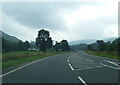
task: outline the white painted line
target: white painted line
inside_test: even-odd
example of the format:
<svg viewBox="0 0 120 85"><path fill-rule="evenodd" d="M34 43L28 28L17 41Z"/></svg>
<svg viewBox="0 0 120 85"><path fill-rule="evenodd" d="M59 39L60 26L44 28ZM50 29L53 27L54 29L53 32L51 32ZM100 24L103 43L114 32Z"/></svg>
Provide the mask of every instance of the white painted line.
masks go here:
<svg viewBox="0 0 120 85"><path fill-rule="evenodd" d="M84 85L88 85L87 84L79 75L78 78Z"/></svg>
<svg viewBox="0 0 120 85"><path fill-rule="evenodd" d="M70 68L74 71L74 69L70 63L69 64Z"/></svg>
<svg viewBox="0 0 120 85"><path fill-rule="evenodd" d="M69 63L69 59L67 59L68 64Z"/></svg>
<svg viewBox="0 0 120 85"><path fill-rule="evenodd" d="M94 62L93 60L87 59L86 58L87 61Z"/></svg>
<svg viewBox="0 0 120 85"><path fill-rule="evenodd" d="M114 62L106 60L103 60L107 62L108 62L117 66L120 66Z"/></svg>
<svg viewBox="0 0 120 85"><path fill-rule="evenodd" d="M101 65L106 66L108 65L101 63L100 62Z"/></svg>
<svg viewBox="0 0 120 85"><path fill-rule="evenodd" d="M107 65L106 64L100 63L101 65L112 68L118 70L120 70L120 68L119 67L115 67Z"/></svg>
<svg viewBox="0 0 120 85"><path fill-rule="evenodd" d="M4 76L16 71L25 67L34 63L38 62L38 59L37 61L30 63L27 64L18 68L8 72L2 75L0 75L0 77Z"/></svg>
<svg viewBox="0 0 120 85"><path fill-rule="evenodd" d="M97 68L102 67L104 66L96 66L94 67L88 67L81 69L75 69L75 71L80 70L84 70Z"/></svg>
<svg viewBox="0 0 120 85"><path fill-rule="evenodd" d="M107 67L114 68L112 69L120 70L118 68L110 66L107 65Z"/></svg>
<svg viewBox="0 0 120 85"><path fill-rule="evenodd" d="M35 63L41 61L45 60L46 59L53 58L51 57L47 57L49 58L45 58L38 60L32 62L20 67L8 72L2 75L0 75L0 77L2 77L9 74L14 72L25 67ZM53 55L53 57L54 57L54 56Z"/></svg>

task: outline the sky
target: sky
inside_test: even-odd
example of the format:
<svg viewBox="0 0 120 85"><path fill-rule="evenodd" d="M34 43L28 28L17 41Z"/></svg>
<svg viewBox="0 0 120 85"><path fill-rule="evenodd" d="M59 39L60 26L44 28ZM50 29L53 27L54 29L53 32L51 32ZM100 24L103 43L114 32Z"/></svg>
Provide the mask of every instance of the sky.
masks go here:
<svg viewBox="0 0 120 85"><path fill-rule="evenodd" d="M2 27L0 24L0 30L10 35L15 36L19 39L23 40L24 41L26 40L31 41L35 41L35 39L37 36L39 30L44 29L49 31L51 36L53 40L58 41L65 39L69 41L81 40L86 39L101 39L113 37L118 37L118 1L116 0L105 0L97 1L86 0L86 2L81 2L83 1L77 2L67 2L69 1L63 2L6 2L8 1L0 3L0 6L2 6L2 10L0 10L0 19L2 23Z"/></svg>

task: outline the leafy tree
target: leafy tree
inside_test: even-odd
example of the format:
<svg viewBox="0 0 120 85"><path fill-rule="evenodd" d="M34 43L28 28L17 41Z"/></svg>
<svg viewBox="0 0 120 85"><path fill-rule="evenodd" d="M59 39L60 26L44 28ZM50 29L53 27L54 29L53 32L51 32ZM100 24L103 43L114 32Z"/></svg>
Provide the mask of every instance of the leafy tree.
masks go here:
<svg viewBox="0 0 120 85"><path fill-rule="evenodd" d="M50 49L52 48L53 44L52 38L50 38L52 37L48 38L46 44L47 44L47 48Z"/></svg>
<svg viewBox="0 0 120 85"><path fill-rule="evenodd" d="M94 50L92 49L92 45L88 45L88 50L92 50L90 51Z"/></svg>
<svg viewBox="0 0 120 85"><path fill-rule="evenodd" d="M36 39L36 46L42 51L46 51L46 49L50 49L52 46L52 40L50 36L49 31L43 29L39 31L38 32L38 37Z"/></svg>
<svg viewBox="0 0 120 85"><path fill-rule="evenodd" d="M60 51L61 49L61 43L56 42L55 46L54 47L54 48L56 51Z"/></svg>
<svg viewBox="0 0 120 85"><path fill-rule="evenodd" d="M21 41L20 40L17 44L17 50L19 51L23 51L24 49L24 43Z"/></svg>
<svg viewBox="0 0 120 85"><path fill-rule="evenodd" d="M26 41L22 44L24 44L24 50L28 50L28 49L30 46L28 41Z"/></svg>
<svg viewBox="0 0 120 85"><path fill-rule="evenodd" d="M8 52L9 50L9 48L7 42L3 37L2 40L2 52Z"/></svg>
<svg viewBox="0 0 120 85"><path fill-rule="evenodd" d="M99 46L99 50L102 51L105 49L105 42L102 40L98 40L95 42L97 42Z"/></svg>
<svg viewBox="0 0 120 85"><path fill-rule="evenodd" d="M62 39L61 44L62 51L69 51L70 49L69 45L68 44L67 40L63 40Z"/></svg>

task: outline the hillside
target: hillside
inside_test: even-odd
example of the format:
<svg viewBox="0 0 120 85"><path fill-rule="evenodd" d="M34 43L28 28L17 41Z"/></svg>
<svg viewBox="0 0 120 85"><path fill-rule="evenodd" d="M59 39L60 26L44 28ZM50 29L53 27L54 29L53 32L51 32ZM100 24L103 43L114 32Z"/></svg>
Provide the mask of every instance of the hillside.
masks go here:
<svg viewBox="0 0 120 85"><path fill-rule="evenodd" d="M19 42L21 40L13 36L9 35L5 33L0 30L0 37L2 37L6 40L10 41L11 42Z"/></svg>
<svg viewBox="0 0 120 85"><path fill-rule="evenodd" d="M96 42L96 39L86 39L82 40L78 40L69 42L70 45L75 45L84 43L85 44L90 44ZM103 39L105 42L110 41L112 41L116 39L116 37L110 37L112 38L107 38ZM98 40L99 40L99 39L98 38Z"/></svg>

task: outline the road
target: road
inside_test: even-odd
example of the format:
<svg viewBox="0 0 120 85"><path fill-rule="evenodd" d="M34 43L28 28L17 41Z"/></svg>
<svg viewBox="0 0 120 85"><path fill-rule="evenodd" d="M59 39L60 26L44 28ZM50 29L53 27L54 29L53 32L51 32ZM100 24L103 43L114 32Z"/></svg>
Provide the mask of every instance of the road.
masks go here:
<svg viewBox="0 0 120 85"><path fill-rule="evenodd" d="M13 69L9 69L3 70L3 75L0 76L1 78L2 76L2 82L5 83L79 83L82 85L89 85L89 83L118 83L118 74L120 70L119 63L120 63L118 60L107 58L90 55L82 51L78 52L64 54L53 56L48 57L40 60L34 61L19 67Z"/></svg>

